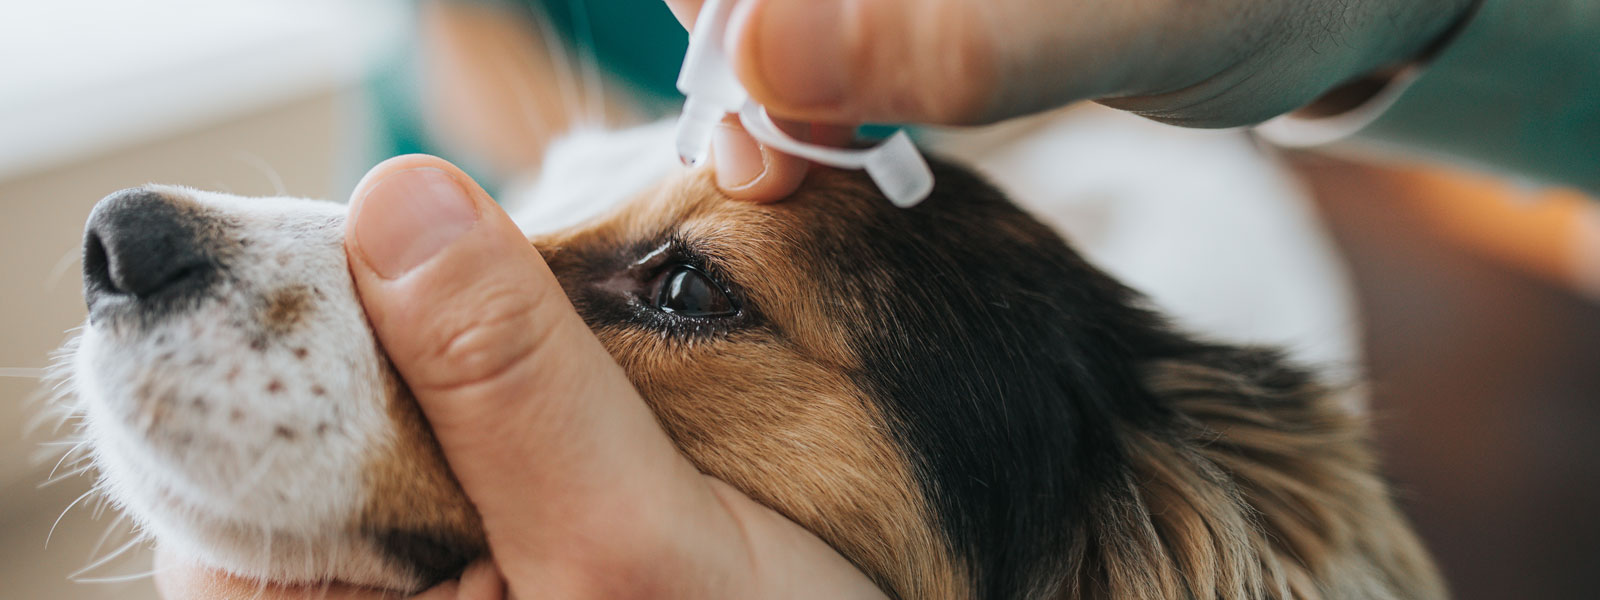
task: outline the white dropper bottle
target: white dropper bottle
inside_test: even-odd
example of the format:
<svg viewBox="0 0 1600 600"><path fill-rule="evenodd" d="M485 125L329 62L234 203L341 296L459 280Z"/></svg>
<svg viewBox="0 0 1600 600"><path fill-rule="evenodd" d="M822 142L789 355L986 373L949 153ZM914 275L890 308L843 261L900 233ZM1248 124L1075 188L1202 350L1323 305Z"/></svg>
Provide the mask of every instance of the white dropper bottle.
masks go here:
<svg viewBox="0 0 1600 600"><path fill-rule="evenodd" d="M901 130L877 146L865 149L832 148L796 140L776 127L763 107L751 100L733 72L723 43L728 22L735 0L708 0L702 7L690 37L690 41L677 83L678 90L687 97L677 127L676 145L681 160L691 166L703 163L709 153L712 131L727 114L737 113L747 132L758 141L772 149L838 168L865 169L883 194L894 204L903 208L913 206L927 197L932 190L933 180L931 171L905 131Z"/></svg>

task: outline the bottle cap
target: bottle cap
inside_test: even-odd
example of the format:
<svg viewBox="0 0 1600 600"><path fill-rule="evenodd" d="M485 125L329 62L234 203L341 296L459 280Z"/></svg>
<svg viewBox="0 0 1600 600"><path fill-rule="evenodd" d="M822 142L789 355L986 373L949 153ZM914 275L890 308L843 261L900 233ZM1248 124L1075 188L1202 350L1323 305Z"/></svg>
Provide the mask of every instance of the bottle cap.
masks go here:
<svg viewBox="0 0 1600 600"><path fill-rule="evenodd" d="M728 114L737 112L742 125L754 139L774 150L837 168L864 169L885 196L897 206L904 208L918 204L931 193L933 182L931 170L904 130L900 130L877 146L865 149L846 149L829 147L796 140L779 129L762 106L751 99L732 71L723 43L727 24L735 0L710 0L704 4L691 34L688 48L677 82L678 89L686 98L677 126L676 146L681 160L690 166L701 164L708 157L712 130Z"/></svg>

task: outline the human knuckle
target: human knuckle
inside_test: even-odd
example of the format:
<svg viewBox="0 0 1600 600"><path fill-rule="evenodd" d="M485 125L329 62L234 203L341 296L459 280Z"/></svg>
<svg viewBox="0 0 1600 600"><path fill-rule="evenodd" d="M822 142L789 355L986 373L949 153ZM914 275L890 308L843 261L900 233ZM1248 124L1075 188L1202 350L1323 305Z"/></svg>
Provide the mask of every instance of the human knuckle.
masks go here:
<svg viewBox="0 0 1600 600"><path fill-rule="evenodd" d="M418 370L427 374L422 381L409 382L414 386L431 391L442 391L476 386L494 382L518 365L527 361L536 351L543 337L541 333L552 325L539 318L537 295L505 287L496 287L483 293L454 319L443 326L429 352L421 356Z"/></svg>

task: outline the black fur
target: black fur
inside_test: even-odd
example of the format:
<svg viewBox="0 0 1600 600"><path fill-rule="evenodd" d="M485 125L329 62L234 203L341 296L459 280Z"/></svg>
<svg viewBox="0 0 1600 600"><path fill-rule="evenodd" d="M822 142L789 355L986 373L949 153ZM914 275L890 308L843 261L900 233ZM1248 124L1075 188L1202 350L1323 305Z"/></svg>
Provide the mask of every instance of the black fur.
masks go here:
<svg viewBox="0 0 1600 600"><path fill-rule="evenodd" d="M428 585L458 577L469 563L483 552L479 545L461 540L452 535L439 535L427 532L392 529L379 531L370 531L365 534L389 558L411 570L419 579Z"/></svg>
<svg viewBox="0 0 1600 600"><path fill-rule="evenodd" d="M979 598L1016 598L1036 588L1039 573L1061 574L1052 557L1065 556L1069 529L1086 494L1123 462L1108 425L1114 419L1137 422L1158 419L1163 408L1142 386L1136 358L1170 342L1160 318L1138 307L1140 297L1080 259L1055 234L1007 202L994 188L962 170L936 165L936 195L912 210L877 210L860 228L817 240L842 257L833 284L869 302L865 315L852 316L880 325L861 328L855 344L866 360L855 378L881 402L895 421L897 438L919 467L922 482L955 553L969 564Z"/></svg>

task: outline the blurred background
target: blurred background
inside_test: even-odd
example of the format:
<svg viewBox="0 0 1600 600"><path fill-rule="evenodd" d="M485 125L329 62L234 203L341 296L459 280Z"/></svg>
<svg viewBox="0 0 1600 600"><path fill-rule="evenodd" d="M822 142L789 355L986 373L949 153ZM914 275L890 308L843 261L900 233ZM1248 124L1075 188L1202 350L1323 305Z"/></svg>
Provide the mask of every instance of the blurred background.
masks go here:
<svg viewBox="0 0 1600 600"><path fill-rule="evenodd" d="M975 164L1104 267L1147 293L1188 327L1215 338L1288 345L1298 358L1368 382L1351 404L1374 415L1388 473L1461 599L1588 598L1600 550L1600 376L1600 203L1575 192L1420 162L1353 153L1284 152L1265 148L1244 132L1180 131L1089 105L978 129L917 132L927 148ZM345 0L7 0L0 23L0 423L0 578L7 598L151 598L149 550L113 512L84 496L93 474L53 468L52 423L30 428L50 354L83 319L78 260L82 225L94 201L117 189L153 181L255 196L286 195L343 200L367 166L394 154L426 150L462 164L504 198L538 202L530 184L540 173L549 141L574 128L624 127L673 114L672 86L685 36L658 0L508 2Z"/></svg>

